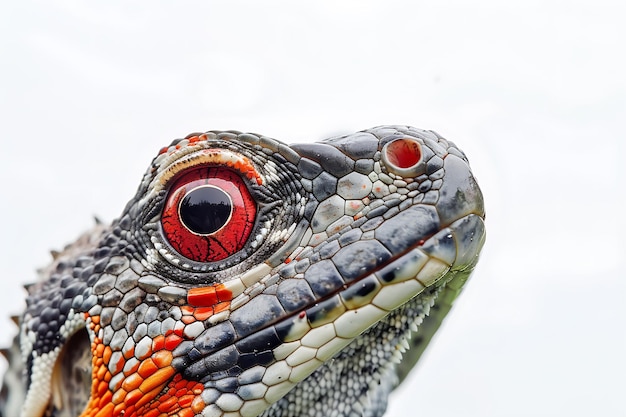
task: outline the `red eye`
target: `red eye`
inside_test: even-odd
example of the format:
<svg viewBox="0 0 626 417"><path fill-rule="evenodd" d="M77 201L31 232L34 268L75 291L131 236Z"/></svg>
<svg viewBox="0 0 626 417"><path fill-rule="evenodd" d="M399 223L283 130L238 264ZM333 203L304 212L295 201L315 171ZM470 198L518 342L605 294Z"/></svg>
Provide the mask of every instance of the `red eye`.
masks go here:
<svg viewBox="0 0 626 417"><path fill-rule="evenodd" d="M256 204L240 176L230 169L220 166L210 166L195 169L184 174L177 179L169 190L161 220L165 237L176 251L183 256L198 262L213 262L222 260L234 254L243 248L253 228L256 214Z"/></svg>

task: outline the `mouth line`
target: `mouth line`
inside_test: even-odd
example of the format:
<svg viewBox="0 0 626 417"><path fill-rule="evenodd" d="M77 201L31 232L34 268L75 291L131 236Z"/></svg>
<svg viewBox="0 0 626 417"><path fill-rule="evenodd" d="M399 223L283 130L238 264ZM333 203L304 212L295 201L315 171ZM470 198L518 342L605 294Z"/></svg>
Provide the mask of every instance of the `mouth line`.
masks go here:
<svg viewBox="0 0 626 417"><path fill-rule="evenodd" d="M287 314L274 321L268 323L259 330L262 330L294 317L299 316L317 305L322 303L338 295L351 288L359 285L364 280L386 269L391 265L404 258L416 249L425 248L430 242L435 237L448 229L452 232L451 226L455 223L471 216L483 217L479 215L471 213L460 217L454 221L447 225L442 227L437 231L420 237L418 241L407 248L392 256L382 263L363 273L356 278L322 297L296 311ZM425 252L426 256L430 259L435 259L445 263L447 262L439 258L433 254ZM453 259L448 266L448 270L452 268L454 264ZM423 284L425 289L429 287L434 283ZM395 280L385 280L389 286ZM246 339L247 335L239 340ZM431 251L428 252L435 252L435 250Z"/></svg>

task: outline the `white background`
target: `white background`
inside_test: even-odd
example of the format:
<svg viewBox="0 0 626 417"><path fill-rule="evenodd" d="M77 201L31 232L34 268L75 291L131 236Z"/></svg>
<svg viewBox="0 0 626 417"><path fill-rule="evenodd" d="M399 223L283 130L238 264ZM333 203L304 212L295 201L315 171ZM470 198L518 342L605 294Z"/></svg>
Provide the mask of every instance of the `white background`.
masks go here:
<svg viewBox="0 0 626 417"><path fill-rule="evenodd" d="M526 1L440 1L202 2L91 3L70 1L40 2L22 0L0 5L0 188L0 278L0 317L19 312L24 304L21 284L35 279L34 269L49 262L48 250L61 247L91 225L93 214L108 222L118 216L158 148L195 130L230 129L258 132L287 142L312 141L381 124L407 124L436 130L466 151L484 192L488 211L488 241L473 279L410 380L393 396L387 416L625 416L626 358L625 216L626 32L624 2ZM8 344L15 330L7 318L0 320L0 344Z"/></svg>

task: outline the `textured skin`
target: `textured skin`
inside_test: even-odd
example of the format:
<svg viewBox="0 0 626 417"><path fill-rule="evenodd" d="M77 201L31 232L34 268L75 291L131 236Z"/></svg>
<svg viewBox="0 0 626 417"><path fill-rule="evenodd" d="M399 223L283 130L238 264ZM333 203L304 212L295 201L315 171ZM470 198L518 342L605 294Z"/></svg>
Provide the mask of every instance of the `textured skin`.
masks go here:
<svg viewBox="0 0 626 417"><path fill-rule="evenodd" d="M128 203L119 219L109 226L99 225L60 253L35 284L28 286L27 306L17 340L23 361L18 360L16 346L4 352L10 362L0 402L0 417L146 416L382 416L387 397L417 360L475 266L484 240L484 202L462 151L433 132L402 126L384 126L313 144L288 146L264 136L234 132L195 133L162 149L145 174L135 197ZM178 198L193 192L190 188L178 195L179 184L206 172L235 181L237 189L249 194L254 210L232 211L224 227L213 234L199 234L176 218L186 210ZM239 201L227 191L229 202Z"/></svg>

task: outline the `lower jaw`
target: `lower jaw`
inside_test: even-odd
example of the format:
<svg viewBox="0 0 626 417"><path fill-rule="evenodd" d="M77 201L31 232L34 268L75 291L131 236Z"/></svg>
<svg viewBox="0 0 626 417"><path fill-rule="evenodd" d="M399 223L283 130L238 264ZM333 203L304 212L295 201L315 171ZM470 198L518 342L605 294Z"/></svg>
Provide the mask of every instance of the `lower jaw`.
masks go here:
<svg viewBox="0 0 626 417"><path fill-rule="evenodd" d="M380 390L378 382L383 378L394 379L385 387L393 387L406 376L407 372L419 358L471 272L473 263L454 268L439 258L438 246L450 247L450 234L461 240L467 238L461 236L465 223L477 221L471 215L458 221L458 230L452 225L378 270L354 282L350 286L315 305L273 324L281 338L281 344L271 351L273 358L269 363L255 366L264 370L259 377L252 376L254 369L243 370L237 378L239 385L235 391L221 391L221 379L227 374L207 376L202 397L207 406L203 415L220 415L224 412L219 406L220 402L226 404L230 411L240 403L251 412L262 412L269 407L266 415L271 416L275 409L287 409L290 416L290 404L301 404L304 398L310 398L312 407L341 388L334 384L324 383L329 387L328 394L320 392L319 382L331 380L341 368L354 369L354 358L360 357L367 367L356 373L368 375L367 381L360 381L362 389ZM392 279L381 287L385 291L393 287L392 291L376 302L378 292L361 296L354 290L346 302L347 292L366 284L368 279L382 274L386 268L395 271ZM307 345L302 341L311 334L322 335L329 326L334 326L336 335L325 343ZM419 265L397 265L413 251L431 254ZM398 367L398 363L409 346L413 347L404 358L405 365ZM310 360L299 360L310 350L316 350ZM340 380L349 380L352 370ZM262 393L251 399L251 392ZM479 243L484 236L479 234L476 238ZM317 400L311 397L311 392L317 393ZM433 306L433 315L427 316ZM377 355L368 357L374 350ZM414 335L418 327L420 331Z"/></svg>

